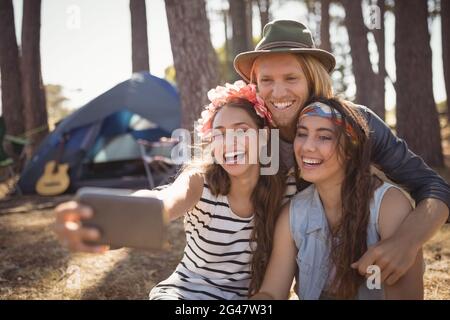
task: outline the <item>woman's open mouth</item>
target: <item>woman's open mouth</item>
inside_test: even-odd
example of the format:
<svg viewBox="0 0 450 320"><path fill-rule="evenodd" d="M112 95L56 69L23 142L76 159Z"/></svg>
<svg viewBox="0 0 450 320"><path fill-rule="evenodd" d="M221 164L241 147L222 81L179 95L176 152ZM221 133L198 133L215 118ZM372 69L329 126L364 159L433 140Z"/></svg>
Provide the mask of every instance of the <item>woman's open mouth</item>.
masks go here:
<svg viewBox="0 0 450 320"><path fill-rule="evenodd" d="M317 168L319 166L323 163L323 160L312 158L303 157L301 158L302 162L302 167L309 169Z"/></svg>
<svg viewBox="0 0 450 320"><path fill-rule="evenodd" d="M234 152L228 152L224 154L224 163L229 165L238 164L245 164L245 152L243 151L236 151Z"/></svg>

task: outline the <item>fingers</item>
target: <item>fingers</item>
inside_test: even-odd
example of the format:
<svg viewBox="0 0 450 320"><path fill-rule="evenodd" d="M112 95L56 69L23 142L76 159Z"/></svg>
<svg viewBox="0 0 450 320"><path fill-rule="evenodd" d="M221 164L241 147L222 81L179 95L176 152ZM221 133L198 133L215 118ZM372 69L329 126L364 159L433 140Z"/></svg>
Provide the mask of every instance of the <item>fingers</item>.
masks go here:
<svg viewBox="0 0 450 320"><path fill-rule="evenodd" d="M90 207L82 205L75 201L70 201L61 204L57 206L55 210L56 218L57 223L68 221L78 221L82 219L88 219L92 217L93 213L92 209Z"/></svg>
<svg viewBox="0 0 450 320"><path fill-rule="evenodd" d="M386 278L390 276L394 270L390 266L390 261L386 259L381 255L380 248L376 246L369 246L365 254L356 262L351 265L352 269L357 269L359 274L366 277L370 276L369 270L371 266L377 266L380 270L382 278L381 281L383 282Z"/></svg>
<svg viewBox="0 0 450 320"><path fill-rule="evenodd" d="M100 239L100 233L97 229L93 228L80 228L79 230L79 234L80 238L84 241L95 241Z"/></svg>
<svg viewBox="0 0 450 320"><path fill-rule="evenodd" d="M385 283L386 279L390 278L394 273L396 271L390 266L385 266L385 268L381 268L380 266L381 272L381 282L384 283Z"/></svg>
<svg viewBox="0 0 450 320"><path fill-rule="evenodd" d="M109 250L110 247L105 245L97 246L87 245L83 243L82 243L76 248L78 249L74 251L80 252L91 253L104 253Z"/></svg>
<svg viewBox="0 0 450 320"><path fill-rule="evenodd" d="M352 269L357 269L360 275L365 276L367 276L367 271L369 266L372 265L376 264L377 256L378 258L378 253L375 247L376 246L372 246L370 247L369 247L365 254L356 262L351 265Z"/></svg>
<svg viewBox="0 0 450 320"><path fill-rule="evenodd" d="M423 275L424 269L423 271L424 264L423 266L422 249L419 250L414 259L414 253L408 255L404 258L396 269L386 278L385 283L390 286L395 284L411 270L415 266L421 269L418 273Z"/></svg>
<svg viewBox="0 0 450 320"><path fill-rule="evenodd" d="M385 283L388 285L393 285L404 275L408 268L405 264L400 262L397 256L392 257L384 252L380 241L377 245L369 247L366 253L356 262L351 265L352 269L357 269L359 273L363 276L369 277L370 275L368 271L369 266L374 265L378 267L381 273L381 283Z"/></svg>
<svg viewBox="0 0 450 320"><path fill-rule="evenodd" d="M84 206L74 201L70 201L59 205L55 210L56 220L53 228L58 238L62 245L68 248L72 251L94 253L103 253L110 248L106 246L95 246L86 244L85 241L95 241L99 240L101 236L99 231L94 228L86 228L81 226L81 220L88 219L93 215L92 209L86 206Z"/></svg>
<svg viewBox="0 0 450 320"><path fill-rule="evenodd" d="M77 251L86 252L95 252L99 251L99 249L85 243L91 241L96 241L100 239L100 232L93 228L84 228L79 225L81 224L75 225L74 222L69 221L57 234L59 239L63 246L64 246L75 252Z"/></svg>
<svg viewBox="0 0 450 320"><path fill-rule="evenodd" d="M410 267L404 263L396 269L387 277L386 278L385 283L390 286L395 284L400 278L402 278L409 269Z"/></svg>
<svg viewBox="0 0 450 320"><path fill-rule="evenodd" d="M386 284L390 286L395 284L401 277L401 274L398 272L394 273L392 273L385 281Z"/></svg>
<svg viewBox="0 0 450 320"><path fill-rule="evenodd" d="M395 270L393 267L392 262L385 257L380 255L379 256L377 259L374 263L374 265L378 267L380 271L381 275L381 282L383 282L384 284L385 279L389 277Z"/></svg>
<svg viewBox="0 0 450 320"><path fill-rule="evenodd" d="M74 252L97 253L103 253L109 250L109 246L104 245L100 245L96 246L85 243L85 241L94 241L99 239L100 235L98 231L94 229L89 230L83 230L79 232L84 235L81 238L78 236L69 240L67 246L70 250Z"/></svg>

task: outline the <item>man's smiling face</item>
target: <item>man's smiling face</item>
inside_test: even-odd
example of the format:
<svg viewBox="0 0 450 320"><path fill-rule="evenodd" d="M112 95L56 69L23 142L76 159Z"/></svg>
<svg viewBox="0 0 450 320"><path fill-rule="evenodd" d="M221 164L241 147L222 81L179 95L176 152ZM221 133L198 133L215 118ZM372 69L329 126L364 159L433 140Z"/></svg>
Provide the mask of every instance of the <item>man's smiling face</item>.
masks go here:
<svg viewBox="0 0 450 320"><path fill-rule="evenodd" d="M292 140L295 133L295 127L297 118L302 107L309 96L309 90L307 80L299 61L293 54L287 53L275 53L258 57L255 63L255 72L258 89L260 95L264 100L269 110L272 114L274 120L280 131L281 136L287 140Z"/></svg>

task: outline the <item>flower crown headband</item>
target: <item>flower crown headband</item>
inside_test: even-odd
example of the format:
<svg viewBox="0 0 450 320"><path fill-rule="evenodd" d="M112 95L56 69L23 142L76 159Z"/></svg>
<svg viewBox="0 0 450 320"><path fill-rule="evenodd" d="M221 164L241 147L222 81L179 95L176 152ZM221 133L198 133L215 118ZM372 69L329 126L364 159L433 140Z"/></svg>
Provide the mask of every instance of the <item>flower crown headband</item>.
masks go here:
<svg viewBox="0 0 450 320"><path fill-rule="evenodd" d="M235 98L239 98L247 100L252 103L256 113L262 118L266 119L269 124L273 126L274 125L271 114L266 107L262 98L256 93L256 84L246 84L243 80L239 80L232 84L226 83L225 86L218 86L214 89L210 90L207 95L210 102L202 112L200 117L197 122L198 124L196 128L200 137L205 137L211 130L214 117L218 110L233 99Z"/></svg>

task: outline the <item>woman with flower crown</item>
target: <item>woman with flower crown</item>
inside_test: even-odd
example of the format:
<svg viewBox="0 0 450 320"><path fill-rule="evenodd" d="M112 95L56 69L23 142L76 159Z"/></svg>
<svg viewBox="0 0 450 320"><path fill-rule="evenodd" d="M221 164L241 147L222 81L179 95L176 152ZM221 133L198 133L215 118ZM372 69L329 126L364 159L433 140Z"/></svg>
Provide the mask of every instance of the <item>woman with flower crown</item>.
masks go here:
<svg viewBox="0 0 450 320"><path fill-rule="evenodd" d="M270 142L269 126L272 120L261 99L257 96L255 84L246 85L242 80L230 85L220 86L207 93L211 102L202 113L197 130L203 141L208 141L202 147L209 156L188 165L183 169L173 184L157 193L158 198L162 200L166 213L172 221L183 216L186 235L186 245L183 258L172 274L165 280L154 287L150 293L150 299L244 299L258 290L262 281L271 250L274 227L285 191L285 179L280 174L262 175L259 160L260 151L269 149ZM108 249L103 247L88 247L82 242L96 239L95 231L80 227L76 230L67 230L64 222L77 216L79 220L89 215L90 209L77 203L65 203L56 209L59 239L70 243L69 247L77 251L102 252ZM252 135L257 139L251 142L249 138L239 139L253 131L261 131L266 134ZM154 195L156 191L142 190L134 194L138 196L147 196ZM238 139L230 141L227 136L230 132L235 133Z"/></svg>

